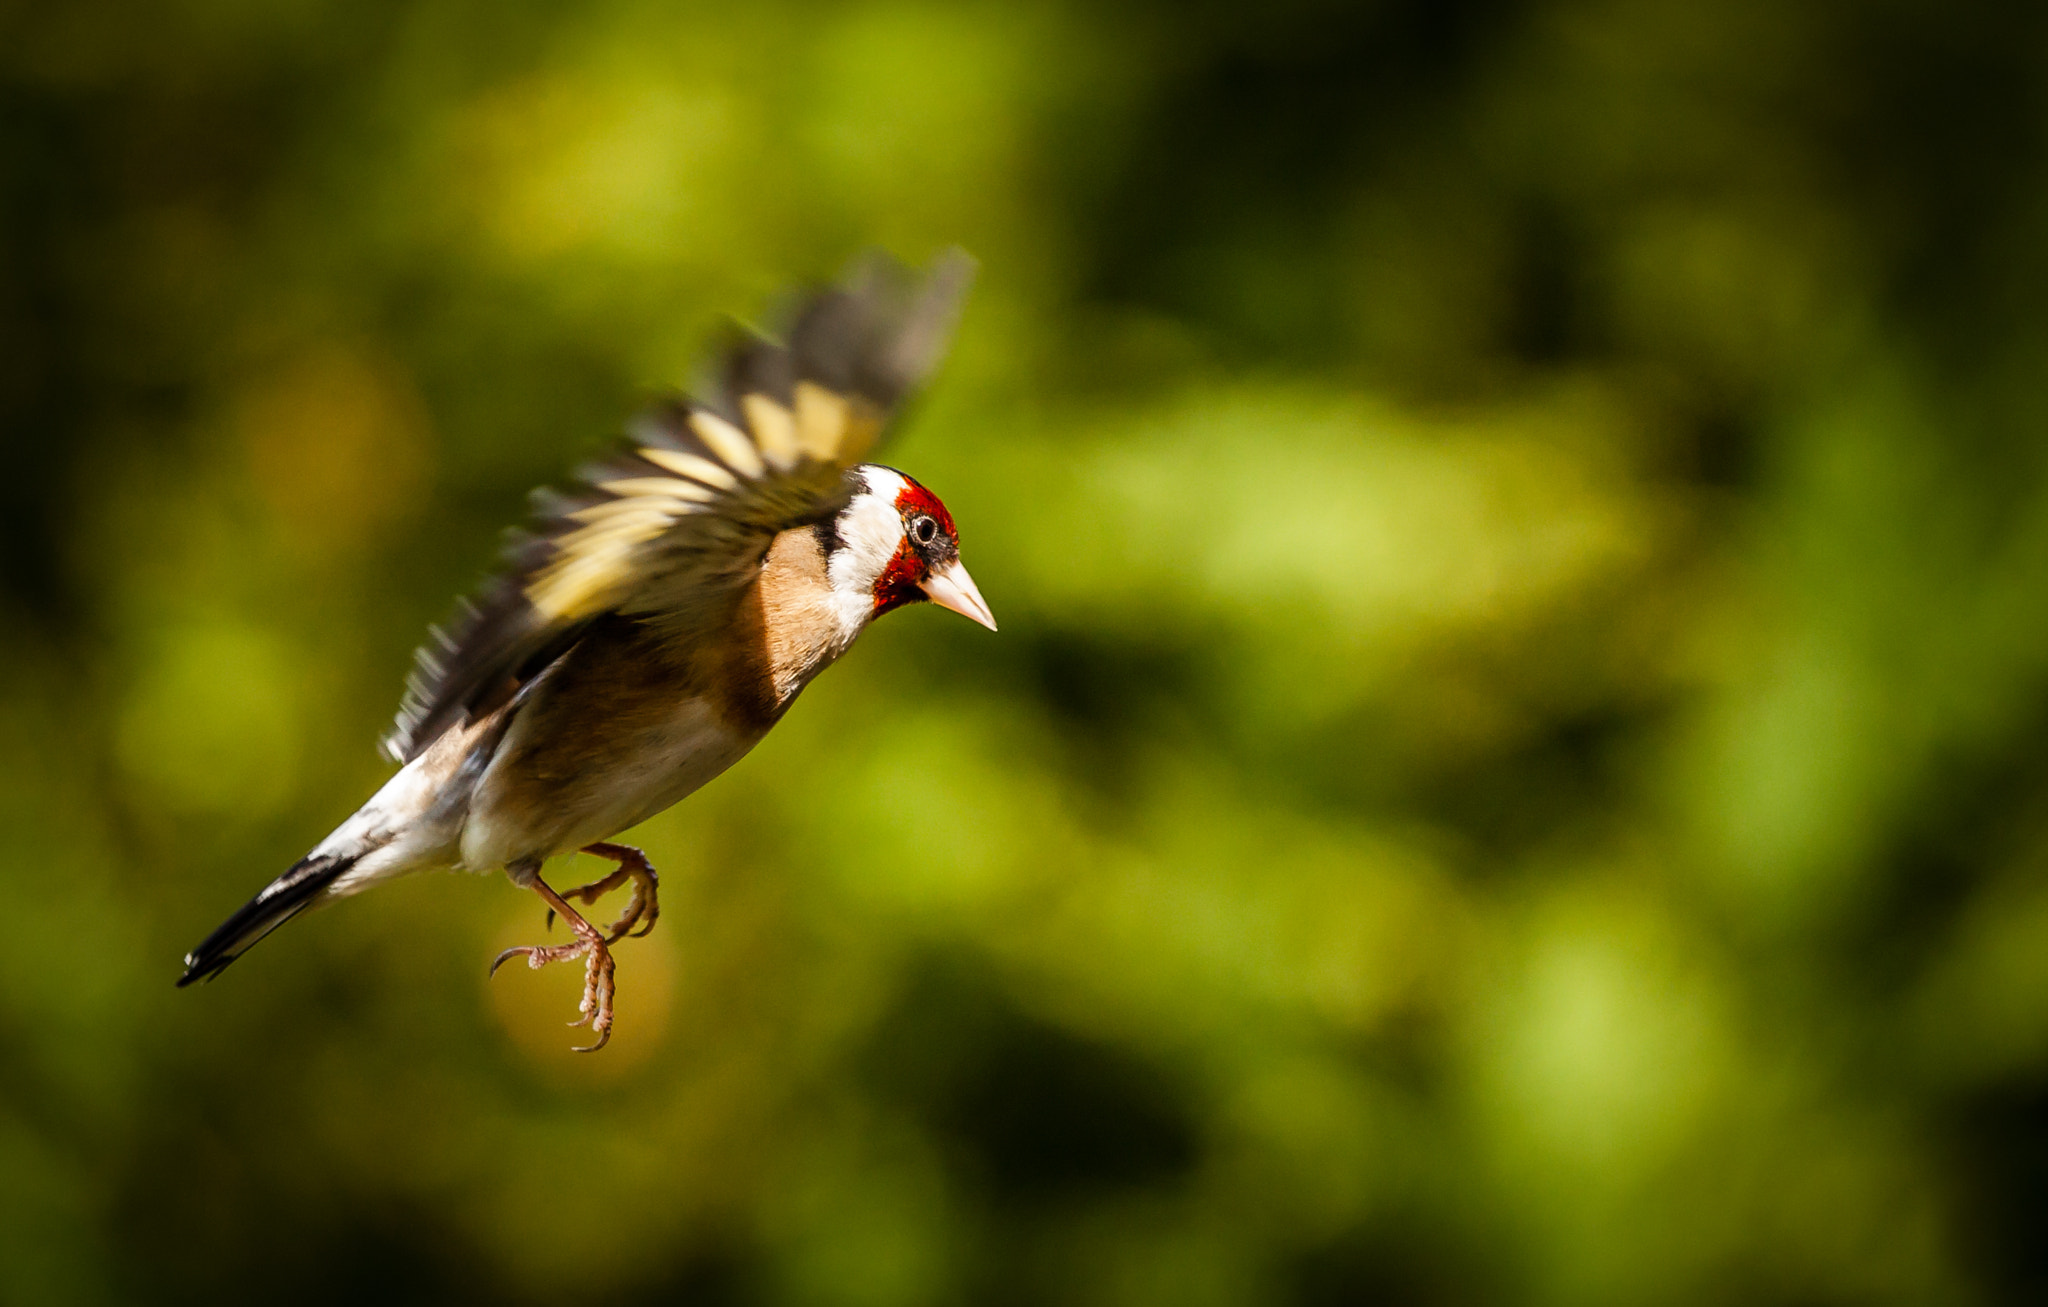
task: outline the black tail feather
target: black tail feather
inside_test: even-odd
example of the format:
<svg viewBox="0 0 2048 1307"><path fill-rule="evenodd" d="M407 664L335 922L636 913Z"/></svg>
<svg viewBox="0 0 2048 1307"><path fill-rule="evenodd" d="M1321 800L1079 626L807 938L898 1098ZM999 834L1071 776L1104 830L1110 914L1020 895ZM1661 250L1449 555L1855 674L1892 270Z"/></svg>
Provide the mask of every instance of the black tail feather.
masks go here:
<svg viewBox="0 0 2048 1307"><path fill-rule="evenodd" d="M284 873L238 910L185 957L186 973L177 981L178 988L212 978L262 938L311 905L316 896L357 862L358 856L308 856Z"/></svg>

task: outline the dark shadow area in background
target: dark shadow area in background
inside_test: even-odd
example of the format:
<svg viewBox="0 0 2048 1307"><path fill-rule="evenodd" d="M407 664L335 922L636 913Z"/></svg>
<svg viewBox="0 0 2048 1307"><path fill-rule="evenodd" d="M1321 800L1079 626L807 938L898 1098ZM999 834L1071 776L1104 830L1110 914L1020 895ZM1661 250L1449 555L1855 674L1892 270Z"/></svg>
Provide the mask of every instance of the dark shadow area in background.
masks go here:
<svg viewBox="0 0 2048 1307"><path fill-rule="evenodd" d="M1290 1269L1288 1289L1291 1307L1458 1307L1500 1301L1499 1286L1488 1281L1487 1267L1476 1264L1458 1248L1447 1245L1436 1228L1422 1223L1395 1220L1382 1227L1355 1232L1321 1246L1300 1257Z"/></svg>
<svg viewBox="0 0 2048 1307"><path fill-rule="evenodd" d="M932 955L914 967L891 1014L876 1029L862 1061L879 1097L907 1112L945 1143L964 1200L988 1209L1045 1210L1181 1177L1195 1164L1200 1154L1193 1124L1180 1105L1181 1093L1165 1073L1115 1046L1087 1039L1027 1015L1009 999L985 964L959 955Z"/></svg>
<svg viewBox="0 0 2048 1307"><path fill-rule="evenodd" d="M1087 291L1110 300L1137 302L1210 329L1233 356L1294 367L1345 365L1353 347L1340 298L1351 288L1328 273L1340 264L1349 202L1390 168L1389 155L1420 135L1435 138L1479 60L1511 31L1526 6L1518 0L1395 0L1372 4L1297 3L1250 8L1224 4L1137 8L1174 58L1104 192L1085 204L1094 245ZM1521 306L1522 329L1541 350L1563 349L1560 302L1546 299ZM1570 273L1539 240L1529 288L1540 295L1567 291ZM1289 251L1287 258L1261 258L1261 251Z"/></svg>
<svg viewBox="0 0 2048 1307"><path fill-rule="evenodd" d="M88 146L78 110L16 86L0 86L0 434L0 572L0 594L40 624L54 629L76 619L75 604L63 580L58 557L72 462L84 441L78 406L93 381L84 364L81 335L92 308L75 300L60 273L65 234L107 200L89 195L90 183L73 165Z"/></svg>
<svg viewBox="0 0 2048 1307"><path fill-rule="evenodd" d="M1959 1242L1995 1293L1994 1301L2016 1305L2048 1302L2048 1188L2048 1080L2032 1079L1969 1095L1953 1104L1947 1130L1952 1146L1952 1162L1962 1182L1957 1225Z"/></svg>
<svg viewBox="0 0 2048 1307"><path fill-rule="evenodd" d="M1025 1013L1008 997L986 962L958 953L932 953L913 967L889 1016L878 1025L861 1061L877 1099L909 1115L940 1146L948 1173L948 1202L973 1254L964 1300L996 1307L1048 1307L1071 1300L1073 1287L1052 1251L1060 1233L1150 1193L1165 1195L1199 1164L1201 1144L1179 1087L1167 1072L1114 1045L1083 1037Z"/></svg>

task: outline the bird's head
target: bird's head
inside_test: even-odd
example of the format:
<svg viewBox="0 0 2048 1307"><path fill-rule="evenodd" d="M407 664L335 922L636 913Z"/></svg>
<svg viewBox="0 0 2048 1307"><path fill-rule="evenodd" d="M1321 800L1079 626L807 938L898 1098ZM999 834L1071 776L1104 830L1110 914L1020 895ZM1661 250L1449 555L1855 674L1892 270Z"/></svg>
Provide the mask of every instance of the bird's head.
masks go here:
<svg viewBox="0 0 2048 1307"><path fill-rule="evenodd" d="M828 573L835 592L870 604L869 618L906 604L928 600L995 630L997 625L970 575L960 561L957 530L949 512L935 495L905 474L877 464L864 464L851 471L855 491L843 510L820 530L827 533Z"/></svg>

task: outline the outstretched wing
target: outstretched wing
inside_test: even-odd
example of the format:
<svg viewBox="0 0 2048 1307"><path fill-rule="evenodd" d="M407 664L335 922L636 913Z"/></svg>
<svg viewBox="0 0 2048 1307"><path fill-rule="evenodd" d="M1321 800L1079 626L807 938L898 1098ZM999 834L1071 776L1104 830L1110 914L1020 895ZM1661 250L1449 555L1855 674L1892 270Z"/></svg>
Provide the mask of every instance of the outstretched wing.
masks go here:
<svg viewBox="0 0 2048 1307"><path fill-rule="evenodd" d="M383 747L396 761L410 762L451 725L493 711L573 644L594 618L616 612L686 627L719 619L759 566L777 532L831 516L848 496L846 473L873 447L906 396L937 364L972 272L972 260L954 250L919 275L883 255L870 256L841 284L812 294L799 308L785 343L744 335L724 350L715 378L696 395L662 401L632 423L628 447L585 472L574 491L536 495L536 525L511 540L503 570L418 652L402 710Z"/></svg>

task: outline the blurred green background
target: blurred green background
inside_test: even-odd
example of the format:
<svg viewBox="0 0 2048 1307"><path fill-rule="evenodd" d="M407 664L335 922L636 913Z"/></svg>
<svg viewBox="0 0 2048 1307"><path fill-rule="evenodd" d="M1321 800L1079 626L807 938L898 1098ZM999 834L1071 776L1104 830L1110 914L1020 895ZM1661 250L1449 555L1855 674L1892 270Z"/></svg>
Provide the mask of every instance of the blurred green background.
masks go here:
<svg viewBox="0 0 2048 1307"><path fill-rule="evenodd" d="M1925 0L1381 0L1377 3L484 3L480 0L12 0L0 9L0 891L0 1300L28 1303L1515 1304L2030 1302L2048 1288L2048 7ZM1001 635L925 608L882 622L743 765L637 834L666 874L661 928L620 950L620 1027L602 1056L571 1055L575 974L483 971L497 948L539 938L540 905L497 878L422 876L296 922L206 989L174 991L181 953L369 794L410 648L484 570L529 490L599 449L644 395L684 378L708 335L874 244L919 260L957 241L984 263L952 360L891 457L947 498Z"/></svg>

